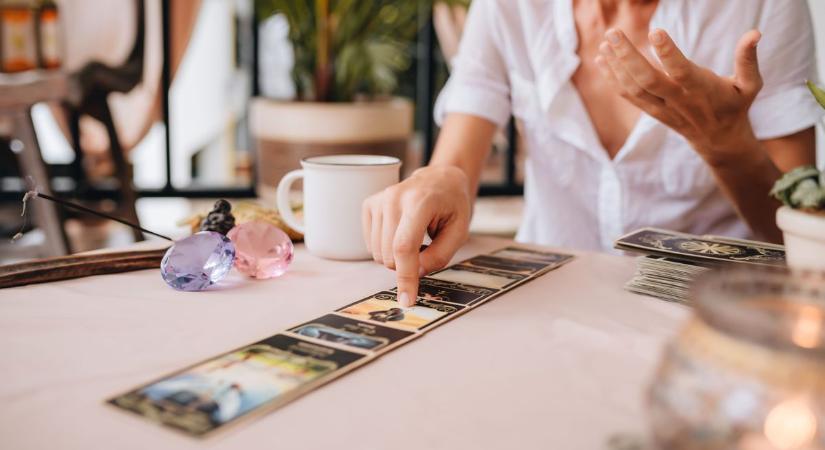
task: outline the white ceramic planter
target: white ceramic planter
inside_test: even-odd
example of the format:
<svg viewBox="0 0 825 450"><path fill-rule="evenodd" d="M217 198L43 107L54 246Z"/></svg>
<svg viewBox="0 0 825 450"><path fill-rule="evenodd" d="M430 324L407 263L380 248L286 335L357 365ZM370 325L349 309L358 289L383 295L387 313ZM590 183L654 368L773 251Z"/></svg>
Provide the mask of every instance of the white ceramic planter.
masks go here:
<svg viewBox="0 0 825 450"><path fill-rule="evenodd" d="M777 226L783 231L788 265L792 268L825 271L825 214L817 214L807 213L784 206L777 211Z"/></svg>

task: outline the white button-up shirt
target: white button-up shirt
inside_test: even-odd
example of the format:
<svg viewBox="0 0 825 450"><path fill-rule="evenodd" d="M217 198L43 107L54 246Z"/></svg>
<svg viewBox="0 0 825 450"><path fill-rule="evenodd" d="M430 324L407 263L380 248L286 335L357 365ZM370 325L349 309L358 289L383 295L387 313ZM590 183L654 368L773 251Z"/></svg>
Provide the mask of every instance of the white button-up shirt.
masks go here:
<svg viewBox="0 0 825 450"><path fill-rule="evenodd" d="M747 238L751 233L719 188L709 168L681 135L644 113L613 160L602 146L571 78L580 63L577 53L578 40L573 13L573 0L473 0L452 75L436 105L436 120L451 112L472 114L504 126L512 114L520 123L526 146L525 213L517 240L543 244L602 250L610 250L616 237L639 227L652 226L700 234L713 234ZM649 27L665 29L689 58L721 75L732 75L735 46L744 32L757 27L764 34L757 49L765 85L749 112L758 139L768 139L791 134L815 125L823 113L803 84L808 79L817 80L813 30L806 1L800 0L660 0Z"/></svg>

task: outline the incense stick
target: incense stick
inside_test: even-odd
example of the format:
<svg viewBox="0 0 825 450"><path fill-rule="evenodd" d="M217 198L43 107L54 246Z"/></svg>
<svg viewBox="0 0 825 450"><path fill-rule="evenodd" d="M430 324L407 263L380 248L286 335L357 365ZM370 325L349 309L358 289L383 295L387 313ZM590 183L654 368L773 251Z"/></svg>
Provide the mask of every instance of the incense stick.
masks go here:
<svg viewBox="0 0 825 450"><path fill-rule="evenodd" d="M120 218L113 216L73 203L53 197L49 195L38 192L35 188L25 194L23 201L23 214L25 214L26 208L26 202L32 197L39 197L59 204L66 207L75 209L94 215L118 222L146 233L169 241L175 241L171 238L146 229ZM18 233L13 240L17 239L21 233Z"/></svg>

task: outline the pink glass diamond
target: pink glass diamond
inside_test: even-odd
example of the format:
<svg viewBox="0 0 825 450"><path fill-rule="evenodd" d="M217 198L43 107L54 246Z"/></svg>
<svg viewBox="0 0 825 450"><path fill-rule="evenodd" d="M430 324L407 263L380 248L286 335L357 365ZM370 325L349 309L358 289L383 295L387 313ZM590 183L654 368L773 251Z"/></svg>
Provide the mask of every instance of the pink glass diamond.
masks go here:
<svg viewBox="0 0 825 450"><path fill-rule="evenodd" d="M288 235L272 224L262 221L253 221L240 224L231 229L227 235L234 245L236 253L235 266L241 273L254 278L267 279L283 275L286 271L293 258L294 247Z"/></svg>

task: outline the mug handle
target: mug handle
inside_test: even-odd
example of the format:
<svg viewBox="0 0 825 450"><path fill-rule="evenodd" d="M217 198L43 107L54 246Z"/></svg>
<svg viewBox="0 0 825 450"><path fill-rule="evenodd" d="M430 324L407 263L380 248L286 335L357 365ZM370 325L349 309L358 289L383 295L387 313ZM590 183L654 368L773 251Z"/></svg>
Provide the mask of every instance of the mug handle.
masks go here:
<svg viewBox="0 0 825 450"><path fill-rule="evenodd" d="M279 183L277 190L277 207L285 223L293 229L305 235L305 227L298 219L293 212L290 204L289 197L292 185L299 179L304 177L304 170L295 170L286 174Z"/></svg>

